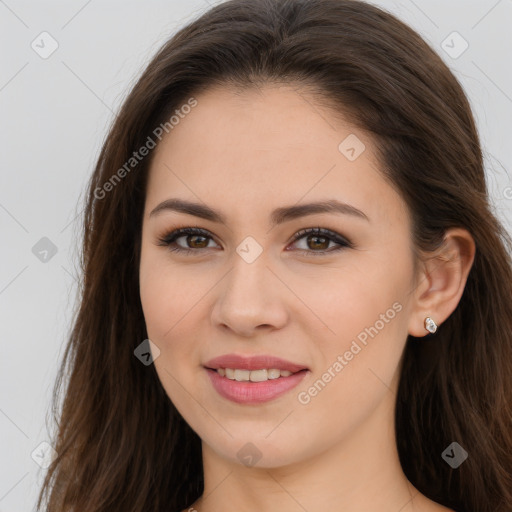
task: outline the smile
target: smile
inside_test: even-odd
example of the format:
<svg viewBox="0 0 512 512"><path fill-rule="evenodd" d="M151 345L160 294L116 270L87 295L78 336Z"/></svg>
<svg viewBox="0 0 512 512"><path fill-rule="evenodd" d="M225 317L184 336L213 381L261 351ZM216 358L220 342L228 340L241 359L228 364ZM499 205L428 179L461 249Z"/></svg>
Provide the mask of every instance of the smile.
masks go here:
<svg viewBox="0 0 512 512"><path fill-rule="evenodd" d="M230 401L240 404L259 404L276 399L288 392L299 384L305 376L311 372L305 365L268 354L236 354L232 353L219 356L204 363L203 366L206 371L213 389L222 397Z"/></svg>
<svg viewBox="0 0 512 512"><path fill-rule="evenodd" d="M231 380L241 381L260 382L276 379L283 377L289 377L292 373L292 371L275 369L266 369L252 370L224 368L218 368L216 371L220 376L225 377Z"/></svg>

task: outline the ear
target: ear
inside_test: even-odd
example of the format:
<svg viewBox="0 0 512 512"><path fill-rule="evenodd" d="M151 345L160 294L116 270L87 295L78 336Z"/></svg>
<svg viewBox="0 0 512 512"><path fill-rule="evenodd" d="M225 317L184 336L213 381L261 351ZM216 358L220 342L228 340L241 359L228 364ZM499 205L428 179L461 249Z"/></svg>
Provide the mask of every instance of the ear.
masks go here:
<svg viewBox="0 0 512 512"><path fill-rule="evenodd" d="M422 337L430 333L425 328L424 322L426 317L432 318L439 327L452 313L456 309L464 290L470 270L474 261L475 251L475 242L467 230L460 228L453 228L446 231L442 246L422 259L419 267L408 329L408 333L416 337Z"/></svg>

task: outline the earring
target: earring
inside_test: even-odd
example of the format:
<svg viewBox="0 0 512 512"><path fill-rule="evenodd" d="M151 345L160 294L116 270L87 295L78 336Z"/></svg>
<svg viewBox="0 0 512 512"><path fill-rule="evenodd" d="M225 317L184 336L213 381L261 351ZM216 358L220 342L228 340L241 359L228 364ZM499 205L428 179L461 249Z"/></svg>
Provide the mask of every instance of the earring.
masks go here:
<svg viewBox="0 0 512 512"><path fill-rule="evenodd" d="M433 334L434 333L436 332L438 327L434 320L432 318L428 317L426 317L424 322L425 328L428 331Z"/></svg>

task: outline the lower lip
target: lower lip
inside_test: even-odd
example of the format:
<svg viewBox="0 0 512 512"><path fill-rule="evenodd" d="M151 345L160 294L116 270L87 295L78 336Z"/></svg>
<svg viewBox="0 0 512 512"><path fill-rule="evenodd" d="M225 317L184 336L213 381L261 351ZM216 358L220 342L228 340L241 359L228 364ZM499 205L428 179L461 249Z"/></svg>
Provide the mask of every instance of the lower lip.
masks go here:
<svg viewBox="0 0 512 512"><path fill-rule="evenodd" d="M236 403L257 404L266 402L276 398L296 387L309 371L303 370L286 377L281 377L261 382L239 381L229 379L218 374L216 370L206 369L211 382L216 391L223 397Z"/></svg>

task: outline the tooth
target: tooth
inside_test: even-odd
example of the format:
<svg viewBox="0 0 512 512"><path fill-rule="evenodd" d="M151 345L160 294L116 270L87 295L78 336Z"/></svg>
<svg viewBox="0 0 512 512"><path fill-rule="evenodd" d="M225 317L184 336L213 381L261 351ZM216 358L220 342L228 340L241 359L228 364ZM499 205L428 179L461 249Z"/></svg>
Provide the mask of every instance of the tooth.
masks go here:
<svg viewBox="0 0 512 512"><path fill-rule="evenodd" d="M263 369L259 370L254 370L250 372L250 381L255 382L259 382L266 381L267 379L267 371L266 369Z"/></svg>
<svg viewBox="0 0 512 512"><path fill-rule="evenodd" d="M216 373L231 380L243 381L260 382L268 380L276 379L280 377L287 377L293 374L292 372L287 370L272 369L246 370L240 369L218 368Z"/></svg>
<svg viewBox="0 0 512 512"><path fill-rule="evenodd" d="M268 372L268 379L275 379L280 377L281 375L281 371L278 369L269 369Z"/></svg>
<svg viewBox="0 0 512 512"><path fill-rule="evenodd" d="M249 370L245 370L235 369L234 372L234 376L235 380L240 381L249 381L250 375L251 372Z"/></svg>

